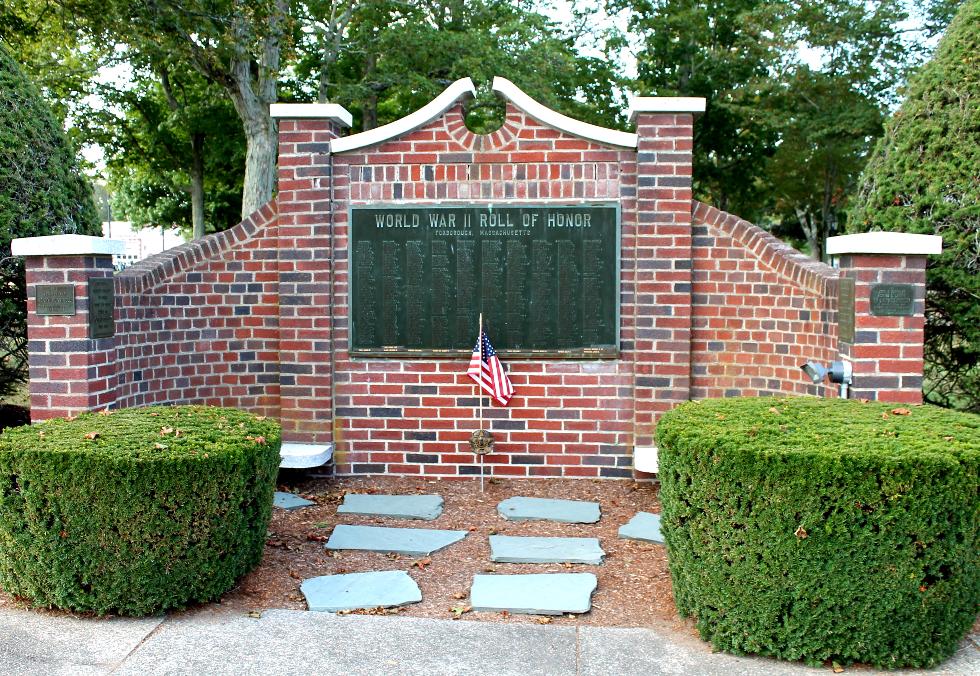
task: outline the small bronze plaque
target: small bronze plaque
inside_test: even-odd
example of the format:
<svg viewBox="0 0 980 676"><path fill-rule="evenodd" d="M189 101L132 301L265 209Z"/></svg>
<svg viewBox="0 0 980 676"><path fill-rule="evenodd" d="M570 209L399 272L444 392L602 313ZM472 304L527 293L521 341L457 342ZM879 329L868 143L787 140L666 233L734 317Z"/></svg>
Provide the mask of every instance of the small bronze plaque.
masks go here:
<svg viewBox="0 0 980 676"><path fill-rule="evenodd" d="M36 286L35 298L36 302L36 314L44 316L74 316L76 312L73 284L45 284Z"/></svg>
<svg viewBox="0 0 980 676"><path fill-rule="evenodd" d="M839 281L838 312L838 334L839 340L844 342L853 343L855 335L855 282L853 278L842 277Z"/></svg>
<svg viewBox="0 0 980 676"><path fill-rule="evenodd" d="M90 278L88 284L88 321L90 338L106 338L114 336L114 280L110 277Z"/></svg>
<svg viewBox="0 0 980 676"><path fill-rule="evenodd" d="M880 316L912 316L914 312L914 285L908 284L874 284L871 288L870 308L873 315Z"/></svg>

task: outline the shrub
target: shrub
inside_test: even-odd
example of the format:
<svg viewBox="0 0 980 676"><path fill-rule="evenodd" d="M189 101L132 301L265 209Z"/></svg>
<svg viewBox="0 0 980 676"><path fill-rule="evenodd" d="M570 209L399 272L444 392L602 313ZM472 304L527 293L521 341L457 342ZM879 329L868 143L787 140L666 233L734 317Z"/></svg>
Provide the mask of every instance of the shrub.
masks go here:
<svg viewBox="0 0 980 676"><path fill-rule="evenodd" d="M0 435L0 587L37 605L106 614L147 615L217 598L261 560L272 504L272 496L279 461L280 431L276 422L231 409L185 406L129 409L9 429Z"/></svg>
<svg viewBox="0 0 980 676"><path fill-rule="evenodd" d="M7 394L26 379L27 342L26 319L26 287L22 262L10 258L10 245L13 238L66 233L100 234L100 225L89 184L79 170L78 161L59 124L37 90L0 43L0 396Z"/></svg>
<svg viewBox="0 0 980 676"><path fill-rule="evenodd" d="M664 415L657 428L664 530L676 603L681 616L694 616L700 634L718 649L810 661L868 662L880 667L931 666L950 656L974 619L980 597L978 470L980 466L980 417L927 406L907 408L855 401L757 398L689 402Z"/></svg>

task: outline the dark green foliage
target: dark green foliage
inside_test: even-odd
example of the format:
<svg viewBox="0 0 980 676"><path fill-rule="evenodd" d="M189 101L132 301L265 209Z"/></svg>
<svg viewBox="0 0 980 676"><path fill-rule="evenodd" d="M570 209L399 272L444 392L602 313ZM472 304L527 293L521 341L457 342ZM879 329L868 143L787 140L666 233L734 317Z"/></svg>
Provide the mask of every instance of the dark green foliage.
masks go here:
<svg viewBox="0 0 980 676"><path fill-rule="evenodd" d="M15 384L24 380L26 368L26 288L22 263L10 258L10 243L13 238L73 232L98 235L100 226L88 182L79 172L76 157L59 125L37 90L6 51L0 45L0 396L8 393Z"/></svg>
<svg viewBox="0 0 980 676"><path fill-rule="evenodd" d="M261 561L279 460L280 432L277 422L232 409L189 406L119 410L108 415L88 413L72 420L55 420L32 426L7 429L0 437L0 588L38 605L104 614L147 615L217 598Z"/></svg>
<svg viewBox="0 0 980 676"><path fill-rule="evenodd" d="M793 660L871 663L880 667L931 666L950 656L973 622L980 598L980 417L927 406L902 408L887 404L801 398L736 398L687 403L664 415L657 427L664 529L677 608L682 615L695 617L700 634L717 648L736 653L755 653Z"/></svg>
<svg viewBox="0 0 980 676"><path fill-rule="evenodd" d="M927 273L926 380L924 391L929 402L980 412L980 247L980 0L967 0L962 7L938 47L934 58L910 81L906 100L886 126L885 136L880 139L865 170L850 221L853 230L884 230L943 235L944 254L930 260Z"/></svg>

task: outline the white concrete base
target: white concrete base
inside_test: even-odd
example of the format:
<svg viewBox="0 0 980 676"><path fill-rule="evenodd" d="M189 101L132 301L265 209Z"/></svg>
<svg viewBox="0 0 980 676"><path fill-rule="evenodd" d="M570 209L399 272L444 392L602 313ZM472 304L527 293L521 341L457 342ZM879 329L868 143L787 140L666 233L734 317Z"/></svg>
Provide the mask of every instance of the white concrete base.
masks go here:
<svg viewBox="0 0 980 676"><path fill-rule="evenodd" d="M658 448L655 446L636 446L633 451L634 465L634 470L655 474L659 472L659 463Z"/></svg>
<svg viewBox="0 0 980 676"><path fill-rule="evenodd" d="M309 468L318 467L328 462L332 457L334 447L333 443L321 444L282 443L280 468Z"/></svg>

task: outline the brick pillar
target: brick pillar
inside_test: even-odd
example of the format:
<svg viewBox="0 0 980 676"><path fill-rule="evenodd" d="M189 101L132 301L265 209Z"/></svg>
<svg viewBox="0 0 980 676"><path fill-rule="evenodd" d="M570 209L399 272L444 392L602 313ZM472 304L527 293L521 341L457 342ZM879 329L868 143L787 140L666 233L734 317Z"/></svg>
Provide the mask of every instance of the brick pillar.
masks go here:
<svg viewBox="0 0 980 676"><path fill-rule="evenodd" d="M281 419L283 434L283 466L315 466L326 461L332 452L333 399L331 287L332 271L332 187L330 141L338 137L342 126L351 126L351 115L340 106L333 104L273 104L271 115L279 120L278 197L278 241Z"/></svg>
<svg viewBox="0 0 980 676"><path fill-rule="evenodd" d="M704 110L704 98L644 98L633 99L629 118L638 125L635 266L634 448L636 469L647 469L640 456L653 451L653 433L656 421L663 412L689 399L691 378L692 185L693 114Z"/></svg>
<svg viewBox="0 0 980 676"><path fill-rule="evenodd" d="M114 405L116 394L116 358L114 337L90 338L89 313L89 279L113 277L112 253L123 253L123 242L81 235L57 235L16 239L12 242L12 254L25 257L28 299L29 385L32 421L75 415L81 412L103 409ZM44 299L42 311L55 310L58 314L38 314L38 288Z"/></svg>
<svg viewBox="0 0 980 676"><path fill-rule="evenodd" d="M873 232L828 238L827 253L837 257L842 277L854 280L854 340L844 340L849 336L841 336L840 354L853 365L853 378L849 398L920 404L922 400L925 282L926 255L941 253L942 240L940 236L882 232ZM841 315L850 311L844 301L840 309Z"/></svg>

